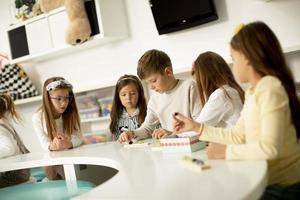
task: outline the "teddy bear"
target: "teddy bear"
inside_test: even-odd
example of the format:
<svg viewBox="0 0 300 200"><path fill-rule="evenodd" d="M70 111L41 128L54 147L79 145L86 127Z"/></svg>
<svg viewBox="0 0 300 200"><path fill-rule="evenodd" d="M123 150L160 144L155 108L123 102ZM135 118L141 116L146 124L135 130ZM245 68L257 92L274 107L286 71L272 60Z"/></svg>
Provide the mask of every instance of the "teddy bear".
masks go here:
<svg viewBox="0 0 300 200"><path fill-rule="evenodd" d="M85 9L84 0L65 0L65 4L66 10L69 20L69 25L66 32L65 37L65 41L69 44L70 44L74 45L82 43L86 41L90 38L91 33L91 29L90 25Z"/></svg>
<svg viewBox="0 0 300 200"><path fill-rule="evenodd" d="M84 2L86 1L82 0L38 0L34 6L33 7L33 14L36 15L39 13L46 13L52 10L62 6L65 6L69 21L69 26L68 24L67 30L65 34L65 39L66 43L73 45L80 44L86 41L90 38L91 33L91 29L89 21L86 12Z"/></svg>

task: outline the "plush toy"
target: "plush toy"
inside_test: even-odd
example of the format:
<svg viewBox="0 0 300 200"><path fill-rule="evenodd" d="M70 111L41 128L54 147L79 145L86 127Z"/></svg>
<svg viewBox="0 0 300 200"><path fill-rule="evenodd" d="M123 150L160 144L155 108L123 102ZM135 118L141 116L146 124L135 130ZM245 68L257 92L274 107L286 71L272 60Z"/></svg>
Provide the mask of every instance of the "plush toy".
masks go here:
<svg viewBox="0 0 300 200"><path fill-rule="evenodd" d="M39 13L45 13L64 5L69 19L69 25L65 34L65 39L66 43L73 45L79 44L84 42L88 40L90 37L91 33L91 29L89 21L86 13L84 4L84 0L38 0L34 6L33 9L34 15L37 15Z"/></svg>
<svg viewBox="0 0 300 200"><path fill-rule="evenodd" d="M67 31L65 35L65 41L70 44L74 45L82 43L86 41L90 38L91 33L91 29L88 18L86 13L84 4L84 0L65 0L65 4L66 10L69 20L69 25L67 29Z"/></svg>
<svg viewBox="0 0 300 200"><path fill-rule="evenodd" d="M46 13L52 10L62 6L64 5L64 0L37 0L35 4L32 9L32 13L35 17L36 16L42 13Z"/></svg>

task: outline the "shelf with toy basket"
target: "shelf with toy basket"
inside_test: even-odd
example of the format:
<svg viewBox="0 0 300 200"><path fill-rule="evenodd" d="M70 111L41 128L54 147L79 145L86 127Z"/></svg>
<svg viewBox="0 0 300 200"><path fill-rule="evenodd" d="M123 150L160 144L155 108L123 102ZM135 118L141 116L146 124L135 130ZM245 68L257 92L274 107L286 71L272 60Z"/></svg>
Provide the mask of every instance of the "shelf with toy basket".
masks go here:
<svg viewBox="0 0 300 200"><path fill-rule="evenodd" d="M7 32L11 53L12 60L11 63L33 62L42 61L52 57L58 56L87 48L124 38L128 36L126 17L123 0L81 0L77 1L69 0L65 0L63 6L57 8L53 7L47 8L43 8L46 6L38 5L44 13L19 23L13 25L8 28ZM39 1L39 4L45 2L49 4L50 0ZM71 5L75 2L78 6ZM54 0L50 3L58 2ZM78 9L74 10L74 6Z"/></svg>

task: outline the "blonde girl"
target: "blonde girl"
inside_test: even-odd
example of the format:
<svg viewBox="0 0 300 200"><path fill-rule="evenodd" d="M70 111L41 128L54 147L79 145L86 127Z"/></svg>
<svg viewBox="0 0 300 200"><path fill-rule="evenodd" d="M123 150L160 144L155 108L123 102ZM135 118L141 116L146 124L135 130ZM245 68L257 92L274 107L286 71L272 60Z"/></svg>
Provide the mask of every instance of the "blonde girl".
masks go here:
<svg viewBox="0 0 300 200"><path fill-rule="evenodd" d="M73 148L79 146L82 142L82 138L80 126L80 120L73 91L72 90L72 85L68 81L61 77L54 77L46 80L44 84L43 89L42 105L40 109L34 114L32 119L34 128L37 135L39 139L41 145L45 150L50 151L59 151L68 149ZM59 179L64 178L63 171L61 165L57 171L54 167L46 168L47 176L50 179Z"/></svg>

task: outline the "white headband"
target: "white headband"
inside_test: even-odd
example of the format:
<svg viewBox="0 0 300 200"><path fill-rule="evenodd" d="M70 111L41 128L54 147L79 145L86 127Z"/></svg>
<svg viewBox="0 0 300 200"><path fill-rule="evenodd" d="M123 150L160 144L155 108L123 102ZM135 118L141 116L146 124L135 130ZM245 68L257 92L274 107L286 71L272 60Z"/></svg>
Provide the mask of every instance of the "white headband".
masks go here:
<svg viewBox="0 0 300 200"><path fill-rule="evenodd" d="M50 83L46 86L46 90L49 91L55 90L58 86L60 86L72 89L74 87L66 80L58 80Z"/></svg>
<svg viewBox="0 0 300 200"><path fill-rule="evenodd" d="M117 84L124 80L130 80L137 81L135 78L131 77L125 77L120 79L119 79L117 83Z"/></svg>

